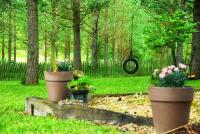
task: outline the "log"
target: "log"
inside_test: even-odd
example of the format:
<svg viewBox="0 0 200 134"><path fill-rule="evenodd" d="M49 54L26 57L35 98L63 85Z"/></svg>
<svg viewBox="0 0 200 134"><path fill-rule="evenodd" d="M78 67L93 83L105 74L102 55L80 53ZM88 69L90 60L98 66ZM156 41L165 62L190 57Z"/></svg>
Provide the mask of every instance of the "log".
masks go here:
<svg viewBox="0 0 200 134"><path fill-rule="evenodd" d="M59 105L58 103L50 101L46 99L35 97L28 97L27 99L26 97L25 108L25 112L30 115L37 116L51 116L56 117L62 119L75 119L93 121L98 121L108 123L119 124L134 123L138 125L146 124L146 120L141 118L134 117L130 115L115 112L102 109L92 108L89 107L84 105L69 105L65 104L63 105Z"/></svg>

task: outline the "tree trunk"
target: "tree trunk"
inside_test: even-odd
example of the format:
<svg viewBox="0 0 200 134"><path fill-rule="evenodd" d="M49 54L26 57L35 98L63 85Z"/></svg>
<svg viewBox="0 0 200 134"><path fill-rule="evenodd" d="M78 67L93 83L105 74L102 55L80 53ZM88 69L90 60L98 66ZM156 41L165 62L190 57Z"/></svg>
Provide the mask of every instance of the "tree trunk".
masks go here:
<svg viewBox="0 0 200 134"><path fill-rule="evenodd" d="M171 47L171 52L173 63L173 65L177 66L176 52L176 48L174 43L174 46Z"/></svg>
<svg viewBox="0 0 200 134"><path fill-rule="evenodd" d="M4 61L5 57L5 24L4 15L2 12L2 61Z"/></svg>
<svg viewBox="0 0 200 134"><path fill-rule="evenodd" d="M56 59L58 59L58 55L59 51L58 50L58 46L56 46Z"/></svg>
<svg viewBox="0 0 200 134"><path fill-rule="evenodd" d="M181 0L181 4L185 7L186 3L186 0Z"/></svg>
<svg viewBox="0 0 200 134"><path fill-rule="evenodd" d="M178 42L177 45L177 63L182 63L183 61L183 49L184 48L183 44L184 46L183 42ZM185 8L186 1L185 0L181 0L181 3L180 3L183 9L184 8ZM182 19L184 19L183 16Z"/></svg>
<svg viewBox="0 0 200 134"><path fill-rule="evenodd" d="M65 59L68 61L72 60L70 58L70 54L71 50L70 52L71 46L70 48L71 38L71 33L67 32L65 43Z"/></svg>
<svg viewBox="0 0 200 134"><path fill-rule="evenodd" d="M92 46L91 39L91 34L89 32L87 35L87 39L86 52L86 59L85 59L87 64L88 62L89 64L89 60L90 50L92 48L91 44Z"/></svg>
<svg viewBox="0 0 200 134"><path fill-rule="evenodd" d="M27 0L28 12L28 54L27 61L26 80L26 84L30 85L34 85L38 84L39 80L38 69L39 69L38 65L39 57L39 50L38 33L38 11L37 7L38 5L38 1L36 0Z"/></svg>
<svg viewBox="0 0 200 134"><path fill-rule="evenodd" d="M177 59L178 60L176 60L178 65L178 63L183 63L183 42L178 42L177 45L177 57L176 55Z"/></svg>
<svg viewBox="0 0 200 134"><path fill-rule="evenodd" d="M12 1L9 2L8 15L8 61L10 62L12 60L11 58L12 54L11 56L12 52L12 47L11 49L12 45Z"/></svg>
<svg viewBox="0 0 200 134"><path fill-rule="evenodd" d="M194 32L193 34L192 41L192 57L191 55L192 59L192 73L193 73L198 77L196 78L200 78L200 2L199 0L195 0L194 3L194 22L198 24L195 27L196 30L198 30L198 32Z"/></svg>
<svg viewBox="0 0 200 134"><path fill-rule="evenodd" d="M105 34L104 41L105 39L104 53L104 64L107 65L108 63L108 46L109 36L108 29L109 31L108 27L109 23L108 25L108 8L106 8L105 13Z"/></svg>
<svg viewBox="0 0 200 134"><path fill-rule="evenodd" d="M127 54L128 53L124 50L126 50L125 43L125 19L123 5L123 0L120 0L120 5L121 19L121 29L120 40L120 44L118 46L118 59L121 61L123 61Z"/></svg>
<svg viewBox="0 0 200 134"><path fill-rule="evenodd" d="M52 71L56 72L55 71L57 70L56 61L56 50L57 52L56 47L56 0L52 0L51 3L52 17L52 25L51 40L51 65Z"/></svg>
<svg viewBox="0 0 200 134"><path fill-rule="evenodd" d="M44 56L45 64L47 62L48 48L48 33L47 29L45 29L44 42L45 47L44 45L45 49L44 52Z"/></svg>
<svg viewBox="0 0 200 134"><path fill-rule="evenodd" d="M15 12L13 17L14 31L14 43L13 41L14 45L14 62L16 62L16 53L17 43L16 45L17 35L16 22L16 14Z"/></svg>
<svg viewBox="0 0 200 134"><path fill-rule="evenodd" d="M90 44L90 39L89 41L90 38L88 36L88 42L86 46L86 63L90 62L89 61L89 50L90 46L89 48Z"/></svg>
<svg viewBox="0 0 200 134"><path fill-rule="evenodd" d="M93 39L93 48L92 55L92 59L94 66L96 66L98 62L98 28L99 14L99 10L96 10L94 13L94 24Z"/></svg>
<svg viewBox="0 0 200 134"><path fill-rule="evenodd" d="M144 6L145 2L145 0L141 0L140 3L141 6Z"/></svg>
<svg viewBox="0 0 200 134"><path fill-rule="evenodd" d="M73 60L74 64L74 69L77 70L81 70L82 63L81 62L81 51L80 36L80 0L72 0L73 17L73 24L74 40L74 60L73 58L74 62Z"/></svg>
<svg viewBox="0 0 200 134"><path fill-rule="evenodd" d="M114 5L114 10L113 23L113 29L112 42L112 60L114 63L115 59L115 54L116 56L115 52L116 53L115 49L116 51L116 40L115 42L116 38L115 40L116 30L116 21L115 23L116 19L116 0L113 1Z"/></svg>

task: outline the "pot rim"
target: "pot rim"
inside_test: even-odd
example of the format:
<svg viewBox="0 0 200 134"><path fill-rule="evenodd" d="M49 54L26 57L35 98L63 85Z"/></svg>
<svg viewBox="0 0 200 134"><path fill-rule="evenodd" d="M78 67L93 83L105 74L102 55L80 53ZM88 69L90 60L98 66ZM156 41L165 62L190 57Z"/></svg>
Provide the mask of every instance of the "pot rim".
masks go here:
<svg viewBox="0 0 200 134"><path fill-rule="evenodd" d="M51 82L67 82L72 80L73 79L73 75L71 71L61 72L49 72L45 71L44 73L45 79L46 81Z"/></svg>
<svg viewBox="0 0 200 134"><path fill-rule="evenodd" d="M188 88L193 89L195 89L191 86L190 86L176 87L164 87L152 85L150 85L149 88L152 88L150 87L155 88L163 88L167 89L168 88L168 89L173 88L174 90L177 89L187 89L185 88L190 89Z"/></svg>
<svg viewBox="0 0 200 134"><path fill-rule="evenodd" d="M152 87L153 86L149 87L149 92L148 90L149 97L151 101L170 102L189 102L193 100L194 94L194 88L190 87L156 87L154 86Z"/></svg>
<svg viewBox="0 0 200 134"><path fill-rule="evenodd" d="M72 71L55 71L57 72L51 71L44 71L44 73L72 73Z"/></svg>

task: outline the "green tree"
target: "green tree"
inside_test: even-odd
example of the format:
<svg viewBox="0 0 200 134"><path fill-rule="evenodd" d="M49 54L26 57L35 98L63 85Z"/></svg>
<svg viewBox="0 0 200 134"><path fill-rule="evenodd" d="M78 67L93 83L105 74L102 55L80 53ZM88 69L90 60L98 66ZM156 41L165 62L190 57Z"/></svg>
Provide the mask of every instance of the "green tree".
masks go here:
<svg viewBox="0 0 200 134"><path fill-rule="evenodd" d="M152 31L150 31L155 33L150 33L153 35L148 38L148 42L150 43L150 47L159 49L165 47L170 48L171 50L171 55L173 60L173 64L176 65L178 64L177 60L178 52L177 54L178 50L176 49L180 48L178 46L180 42L184 42L187 43L188 37L189 39L191 34L194 30L193 29L194 24L190 22L190 16L186 15L188 14L181 10L176 10L173 15L169 15L168 13L164 14L161 16L157 16L156 19L158 20L157 25L154 26Z"/></svg>

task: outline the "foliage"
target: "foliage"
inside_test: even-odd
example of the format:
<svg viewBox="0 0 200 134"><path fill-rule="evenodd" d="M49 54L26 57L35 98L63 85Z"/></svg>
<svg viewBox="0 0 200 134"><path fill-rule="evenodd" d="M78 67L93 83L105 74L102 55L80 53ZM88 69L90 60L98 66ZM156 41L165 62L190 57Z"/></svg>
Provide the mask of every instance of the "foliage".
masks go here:
<svg viewBox="0 0 200 134"><path fill-rule="evenodd" d="M79 79L70 81L68 84L69 91L70 90L89 90L93 88L90 86L91 82L89 78L85 76L84 76L80 78Z"/></svg>
<svg viewBox="0 0 200 134"><path fill-rule="evenodd" d="M148 25L150 18L152 18L151 14L145 8L138 5L140 1L136 0L134 2L130 0L124 1L121 5L120 1L116 1L116 7L113 6L113 0L81 0L81 41L82 61L85 61L86 53L88 51L89 61L91 58L91 50L93 30L93 14L94 10L101 10L99 20L99 33L98 38L101 43L99 43L99 52L102 60L104 57L104 37L105 26L104 9L108 7L109 13L109 39L108 50L109 60L112 56L112 44L114 38L115 40L116 46L118 46L118 44L122 44L124 52L121 58L126 57L126 51L129 51L129 46L131 22L132 15L134 15L133 26L133 45L134 53L139 56L143 59L148 58L153 56L149 55L153 51L149 52L147 43L145 43L145 36L149 33L144 32L144 28L152 26ZM69 37L71 58L72 59L73 54L72 49L73 51L72 26L72 16L71 3L70 1L62 0L57 1L56 8L56 42L54 50L57 54L55 52L51 53L51 43L52 25L51 0L42 0L38 4L39 15L38 13L39 20L39 46L40 62L44 62L44 54L47 50L47 62L50 62L53 70L56 71L56 61L53 59L63 60L66 52L65 46L68 37L67 34L72 35ZM13 1L13 11L16 15L17 35L17 61L26 61L26 53L27 39L26 32L27 34L26 9L26 2L22 0ZM5 23L5 31L7 31L7 5L2 5L6 10L4 11ZM121 35L122 29L122 16L124 16L124 36ZM115 31L115 37L113 37L113 28L114 22L117 28L117 31ZM45 51L44 43L46 40L48 47ZM6 44L8 35L5 32L5 44ZM116 18L114 18L114 8L116 11ZM116 52L120 48L116 47ZM57 55L52 58L51 54L52 55ZM0 40L2 36L0 32ZM5 51L5 55L7 55L7 51ZM116 53L116 58L119 57ZM2 18L0 15L0 19Z"/></svg>
<svg viewBox="0 0 200 134"><path fill-rule="evenodd" d="M186 79L187 79L185 71L186 69L186 65L182 64L179 64L179 67L176 67L173 65L166 67L164 67L161 71L160 73L158 69L156 69L153 74L154 79L159 79L159 86L164 87L183 87L185 84Z"/></svg>
<svg viewBox="0 0 200 134"><path fill-rule="evenodd" d="M75 70L74 72L73 70L73 78L76 80L84 76L84 73L83 72L79 70Z"/></svg>
<svg viewBox="0 0 200 134"><path fill-rule="evenodd" d="M98 44L98 52L99 61L102 62L104 58L105 34L106 27L105 18L105 9L108 9L108 18L109 22L108 25L109 40L108 45L108 60L111 60L114 53L113 48L115 42L116 47L115 50L115 60L118 61L127 57L132 43L134 55L138 56L140 60L149 62L156 57L163 60L161 56L157 56L157 51L161 52L166 51L166 57L168 57L167 61L171 58L171 54L169 52L169 48L174 47L178 47L180 41L184 46L183 57L186 57L190 62L191 51L187 51L192 47L186 44L191 44L192 40L193 23L192 22L192 10L193 2L186 2L184 8L181 4L180 1L146 0L142 2L141 0L123 0L114 2L113 0L80 0L81 26L81 51L82 61L91 63L92 59L92 48L94 24L94 18L93 14L95 10L101 10L99 15ZM40 62L44 61L45 52L47 52L47 62L51 62L51 70L57 71L56 61L55 59L61 60L66 59L66 54L70 53L69 61L74 55L72 50L74 42L72 36L73 19L72 14L71 1L61 0L56 1L56 21L55 25L56 36L55 38L56 42L52 52L51 53L52 35L52 17L51 0L41 0L38 2L39 32L39 48ZM26 1L22 0L4 0L0 2L0 23L3 23L2 19L4 15L5 31L4 35L6 47L8 40L8 2L12 2L12 13L13 15L12 20L16 14L17 42L16 40L17 48L17 61L26 61L27 37L27 17ZM126 76L121 69L120 64L114 65L109 63L109 68L107 72L103 64L99 70L95 72L91 71L90 65L85 66L84 71L87 75L95 77L110 76ZM139 75L149 75L152 70L152 65L140 64L143 69L141 69ZM2 43L2 35L3 27L0 27L0 39ZM5 47L5 58L7 57L7 51ZM47 45L47 49L44 48L45 41ZM133 28L131 23L131 21L133 16ZM65 48L68 43L70 47ZM130 31L133 31L132 36ZM3 49L0 46L0 51ZM53 55L53 58L49 58ZM16 71L16 77L18 75Z"/></svg>
<svg viewBox="0 0 200 134"><path fill-rule="evenodd" d="M149 44L150 47L154 49L156 48L158 49L162 47L168 47L170 48L175 46L177 44L175 43L183 42L187 42L189 37L191 37L191 33L194 32L194 28L193 28L195 24L190 21L190 17L187 13L182 10L176 10L172 15L168 13L165 13L161 15L156 15L155 20L157 20L157 24L153 27L151 28L154 28L150 31L152 36L149 36L148 40ZM154 33L154 34L152 33L153 31Z"/></svg>
<svg viewBox="0 0 200 134"><path fill-rule="evenodd" d="M60 72L70 71L74 68L72 68L72 64L71 63L66 61L61 61L63 62L58 62L53 66L55 66L53 70L52 65L50 62L48 69L47 67L47 71Z"/></svg>
<svg viewBox="0 0 200 134"><path fill-rule="evenodd" d="M65 62L67 61L63 62L58 62L57 65L57 71L61 72L66 71L71 71L72 69L72 64L69 62Z"/></svg>
<svg viewBox="0 0 200 134"><path fill-rule="evenodd" d="M90 11L94 12L94 11L98 10L99 11L103 8L110 6L109 5L110 0L89 0L87 4L88 8L89 6Z"/></svg>
<svg viewBox="0 0 200 134"><path fill-rule="evenodd" d="M70 90L90 90L94 87L91 86L91 81L88 77L83 74L84 73L78 70L77 70L73 72L74 80L70 81L67 86L69 89Z"/></svg>

